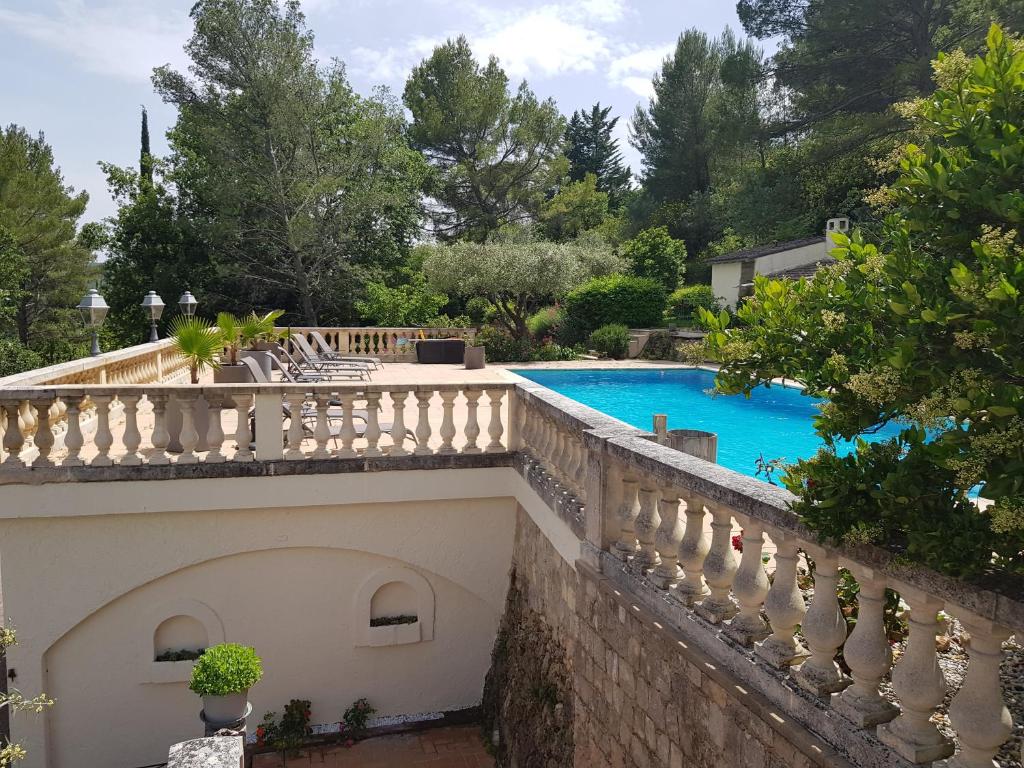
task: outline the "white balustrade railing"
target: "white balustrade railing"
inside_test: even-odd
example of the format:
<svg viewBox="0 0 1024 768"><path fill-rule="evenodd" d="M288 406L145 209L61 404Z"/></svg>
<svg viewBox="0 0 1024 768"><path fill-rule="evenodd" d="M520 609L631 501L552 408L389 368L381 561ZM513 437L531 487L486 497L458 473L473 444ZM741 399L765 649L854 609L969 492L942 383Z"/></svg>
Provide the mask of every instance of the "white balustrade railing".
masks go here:
<svg viewBox="0 0 1024 768"><path fill-rule="evenodd" d="M364 383L75 386L0 389L0 408L18 428L5 431L0 474L59 466L94 467L238 462L390 456L506 453L507 408L509 384L377 384ZM49 417L56 409L64 413L68 426L61 450L55 452ZM95 429L85 433L80 422L87 403L95 412ZM30 413L35 450L28 456L24 450L30 435L20 415ZM411 430L410 394L420 409L415 431ZM487 443L481 446L482 425L486 421Z"/></svg>
<svg viewBox="0 0 1024 768"><path fill-rule="evenodd" d="M391 360L412 360L415 356L415 342L421 339L472 338L477 334L475 328L417 328L411 327L397 328L375 327L293 327L285 329L291 334L304 334L316 349L310 334L314 331L319 332L334 351L344 355L376 357L384 361Z"/></svg>
<svg viewBox="0 0 1024 768"><path fill-rule="evenodd" d="M967 586L925 570L889 567L887 555L870 547L852 552L822 545L788 508L789 493L657 444L643 433L532 384L517 387L516 406L521 450L527 454L526 472L541 488L562 488L587 509L587 545L601 552L597 565L631 575L630 585L650 591L648 605L672 604L696 618L685 626L732 640L723 653L744 653L743 665L763 665L782 681L786 676L841 717L879 751L889 750L915 764L951 757L950 767L993 767L993 757L1011 733L1011 720L998 682L1002 643L1015 631L1024 635L1024 606L1018 598ZM959 749L935 726L936 712L948 692L936 651L939 610L958 618L970 635L967 676L948 709L948 719L956 733ZM909 635L896 665L883 621L885 589L895 590L909 607ZM850 636L837 593L840 566L849 569L860 582L859 617ZM589 508L582 492L595 486L602 489L600 503ZM797 578L800 571L813 573L813 589L802 590ZM881 693L882 682L889 678L896 702ZM792 700L782 685L776 704ZM586 477L586 466L600 467L599 476ZM742 538L742 554L733 545L734 535Z"/></svg>

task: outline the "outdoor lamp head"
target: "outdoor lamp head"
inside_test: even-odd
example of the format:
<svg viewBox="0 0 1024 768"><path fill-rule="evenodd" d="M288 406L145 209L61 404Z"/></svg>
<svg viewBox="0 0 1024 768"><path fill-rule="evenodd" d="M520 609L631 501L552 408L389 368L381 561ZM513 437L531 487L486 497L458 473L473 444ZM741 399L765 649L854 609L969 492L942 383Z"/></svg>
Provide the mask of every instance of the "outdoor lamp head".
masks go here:
<svg viewBox="0 0 1024 768"><path fill-rule="evenodd" d="M182 313L186 316L190 317L195 314L198 302L192 294L188 290L179 298L178 305Z"/></svg>
<svg viewBox="0 0 1024 768"><path fill-rule="evenodd" d="M165 306L160 296L153 291L149 291L141 304L151 320L155 321L160 319Z"/></svg>
<svg viewBox="0 0 1024 768"><path fill-rule="evenodd" d="M91 329L99 328L102 324L107 314L109 308L104 299L99 293L97 289L93 288L88 291L77 307L83 319L84 324Z"/></svg>

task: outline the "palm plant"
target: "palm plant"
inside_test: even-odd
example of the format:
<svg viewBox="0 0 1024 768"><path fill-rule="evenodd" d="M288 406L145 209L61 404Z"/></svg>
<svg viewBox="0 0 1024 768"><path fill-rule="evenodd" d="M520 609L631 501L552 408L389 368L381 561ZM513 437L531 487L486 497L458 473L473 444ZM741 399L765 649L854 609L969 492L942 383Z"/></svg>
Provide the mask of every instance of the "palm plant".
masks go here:
<svg viewBox="0 0 1024 768"><path fill-rule="evenodd" d="M283 310L273 310L262 316L253 311L240 322L240 336L242 344L252 344L262 341L269 341L276 338L276 321L285 314Z"/></svg>
<svg viewBox="0 0 1024 768"><path fill-rule="evenodd" d="M176 318L171 326L171 331L174 347L188 362L192 384L199 384L199 374L208 367L215 369L219 367L218 355L223 351L224 342L218 328L199 318L182 315Z"/></svg>
<svg viewBox="0 0 1024 768"><path fill-rule="evenodd" d="M223 344L227 350L228 363L232 365L238 364L238 356L240 347L244 341L243 336L243 323L231 313L225 312L220 312L217 317L216 324L222 339Z"/></svg>

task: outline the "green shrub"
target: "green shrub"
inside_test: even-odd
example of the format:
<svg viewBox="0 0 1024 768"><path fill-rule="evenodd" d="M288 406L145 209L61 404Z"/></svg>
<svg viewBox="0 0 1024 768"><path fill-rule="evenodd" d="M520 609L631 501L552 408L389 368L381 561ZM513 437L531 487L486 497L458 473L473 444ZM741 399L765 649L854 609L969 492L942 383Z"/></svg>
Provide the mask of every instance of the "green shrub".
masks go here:
<svg viewBox="0 0 1024 768"><path fill-rule="evenodd" d="M623 359L628 353L630 337L629 330L625 325L617 324L607 324L594 331L589 338L590 347L604 357L615 359Z"/></svg>
<svg viewBox="0 0 1024 768"><path fill-rule="evenodd" d="M473 324L480 325L487 321L493 312L493 308L491 304L485 297L480 296L476 296L468 299L465 306L465 313Z"/></svg>
<svg viewBox="0 0 1024 768"><path fill-rule="evenodd" d="M263 673L261 660L256 654L253 648L233 643L225 643L208 648L199 658L193 670L189 686L191 690L201 696L221 696L241 693L248 690L262 678Z"/></svg>
<svg viewBox="0 0 1024 768"><path fill-rule="evenodd" d="M617 324L629 327L655 327L662 324L666 298L663 286L654 279L618 274L595 278L569 292L564 299L564 320L559 330L559 342L565 344L572 344L587 339L592 332L604 325Z"/></svg>
<svg viewBox="0 0 1024 768"><path fill-rule="evenodd" d="M529 317L527 321L527 327L532 337L539 340L549 336L552 336L562 319L562 312L560 308L553 306L545 307Z"/></svg>
<svg viewBox="0 0 1024 768"><path fill-rule="evenodd" d="M685 271L686 249L684 242L671 237L667 227L662 226L641 231L633 238L622 244L621 253L629 262L632 274L657 280L670 292L675 289Z"/></svg>
<svg viewBox="0 0 1024 768"><path fill-rule="evenodd" d="M42 367L44 363L43 358L36 352L22 345L19 341L11 339L0 339L0 377L7 376Z"/></svg>
<svg viewBox="0 0 1024 768"><path fill-rule="evenodd" d="M529 359L536 361L547 362L573 360L577 358L577 353L574 348L551 342L546 342L534 348Z"/></svg>
<svg viewBox="0 0 1024 768"><path fill-rule="evenodd" d="M679 287L669 296L666 314L669 320L684 325L692 325L698 322L698 310L702 308L717 314L720 310L720 306L711 286L702 284Z"/></svg>
<svg viewBox="0 0 1024 768"><path fill-rule="evenodd" d="M531 360L532 346L528 339L517 339L507 332L491 326L486 326L479 331L476 337L476 343L485 347L486 351L486 357L489 362L519 362Z"/></svg>

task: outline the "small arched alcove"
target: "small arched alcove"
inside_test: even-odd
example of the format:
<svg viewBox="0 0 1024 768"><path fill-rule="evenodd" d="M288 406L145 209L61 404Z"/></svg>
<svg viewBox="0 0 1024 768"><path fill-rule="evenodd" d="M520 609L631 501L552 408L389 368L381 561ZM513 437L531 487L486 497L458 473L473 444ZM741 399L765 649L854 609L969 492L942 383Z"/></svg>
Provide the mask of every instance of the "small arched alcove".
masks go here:
<svg viewBox="0 0 1024 768"><path fill-rule="evenodd" d="M428 641L433 639L434 619L434 593L428 581L422 576L409 568L399 567L390 567L374 572L357 591L354 608L355 644L359 646L388 646Z"/></svg>
<svg viewBox="0 0 1024 768"><path fill-rule="evenodd" d="M209 639L205 626L193 616L180 614L166 619L161 622L154 633L153 646L154 662L169 661L192 660L209 646Z"/></svg>

